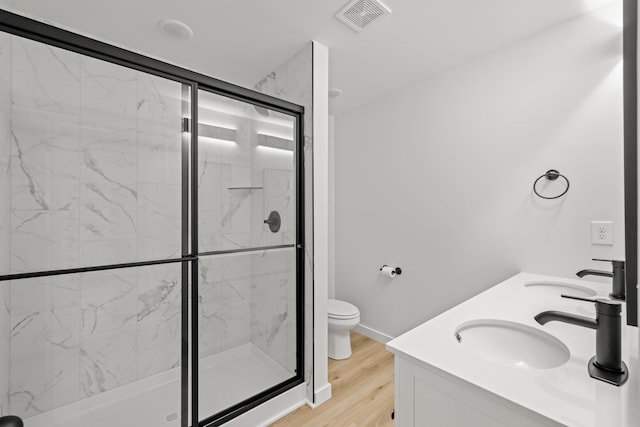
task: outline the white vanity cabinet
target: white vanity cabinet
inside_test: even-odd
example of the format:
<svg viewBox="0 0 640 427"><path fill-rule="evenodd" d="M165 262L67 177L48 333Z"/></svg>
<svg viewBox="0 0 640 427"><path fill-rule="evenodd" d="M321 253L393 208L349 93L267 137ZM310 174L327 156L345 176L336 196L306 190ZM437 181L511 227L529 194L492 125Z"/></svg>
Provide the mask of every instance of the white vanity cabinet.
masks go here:
<svg viewBox="0 0 640 427"><path fill-rule="evenodd" d="M421 366L414 361L395 355L395 427L461 427L465 426L484 427L558 427L563 425L522 407L516 405L496 395L460 379L434 369Z"/></svg>

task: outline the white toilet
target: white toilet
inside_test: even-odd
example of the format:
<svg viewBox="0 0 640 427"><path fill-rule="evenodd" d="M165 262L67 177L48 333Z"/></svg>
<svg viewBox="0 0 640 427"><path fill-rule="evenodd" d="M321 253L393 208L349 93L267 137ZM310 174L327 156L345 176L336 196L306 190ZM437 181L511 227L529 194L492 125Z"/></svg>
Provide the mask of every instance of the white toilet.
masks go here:
<svg viewBox="0 0 640 427"><path fill-rule="evenodd" d="M333 359L339 360L348 358L352 355L350 337L350 331L358 325L360 321L360 314L358 308L348 302L332 299L328 299L328 356Z"/></svg>

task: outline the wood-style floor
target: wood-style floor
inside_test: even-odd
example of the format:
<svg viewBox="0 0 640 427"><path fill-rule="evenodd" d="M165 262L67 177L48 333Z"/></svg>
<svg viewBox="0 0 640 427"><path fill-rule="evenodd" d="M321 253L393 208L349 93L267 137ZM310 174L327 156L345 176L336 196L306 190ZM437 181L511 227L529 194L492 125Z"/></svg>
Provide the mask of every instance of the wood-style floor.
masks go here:
<svg viewBox="0 0 640 427"><path fill-rule="evenodd" d="M329 381L332 385L332 398L315 409L304 406L276 422L270 427L393 427L391 416L394 405L394 362L393 355L385 350L384 345L352 331L351 336L353 354L349 359L338 361L329 359Z"/></svg>

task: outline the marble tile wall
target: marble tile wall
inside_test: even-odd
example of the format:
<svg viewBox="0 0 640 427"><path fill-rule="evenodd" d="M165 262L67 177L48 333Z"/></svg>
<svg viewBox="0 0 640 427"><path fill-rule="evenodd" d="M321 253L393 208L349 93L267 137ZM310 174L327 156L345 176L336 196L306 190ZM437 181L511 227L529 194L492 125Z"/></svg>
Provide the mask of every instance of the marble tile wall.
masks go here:
<svg viewBox="0 0 640 427"><path fill-rule="evenodd" d="M250 247L251 223L250 217L253 189L228 189L232 187L247 187L249 183L244 176L247 169L241 164L227 163L238 157L239 146L223 149L207 141L200 143L199 150L199 245L201 251L208 251ZM199 263L199 356L203 358L225 350L251 341L250 316L250 295L251 273L250 254L239 254L201 256ZM242 142L242 135L239 131L240 145Z"/></svg>
<svg viewBox="0 0 640 427"><path fill-rule="evenodd" d="M10 106L11 46L10 37L0 32L0 271L8 271L10 266L9 262L10 244L10 205L4 201L9 200L11 191L9 169L10 132L11 112ZM6 282L0 282L0 416L8 413L9 369L10 348L9 341L10 326L9 321L9 309L10 299L9 288Z"/></svg>
<svg viewBox="0 0 640 427"><path fill-rule="evenodd" d="M313 103L313 81L312 44L309 44L281 66L263 79L255 86L256 90L301 105L305 107L304 128L305 139L304 148L305 178L305 317L305 338L304 349L305 353L304 376L307 383L307 397L310 401L314 401L313 378L313 317L313 185L313 137Z"/></svg>
<svg viewBox="0 0 640 427"><path fill-rule="evenodd" d="M199 264L200 291L199 318L199 351L200 357L205 357L227 349L251 342L251 329L250 325L251 311L251 295L250 288L252 283L251 254L235 254L201 257Z"/></svg>
<svg viewBox="0 0 640 427"><path fill-rule="evenodd" d="M17 272L69 268L80 266L126 262L177 255L180 244L180 84L34 42L14 37L12 41L11 130L10 176L11 184L11 272Z"/></svg>
<svg viewBox="0 0 640 427"><path fill-rule="evenodd" d="M229 144L202 138L199 144L199 169L198 180L199 202L199 245L201 251L225 250L295 242L295 204L293 184L293 153L259 154L256 150L259 132L293 133L293 119L270 111L267 121L265 112L260 113L251 105L202 92L200 122L235 128L237 132L235 144ZM295 281L287 277L279 281L278 276L294 275L295 251L288 251L287 256L265 253L256 258L255 254L241 254L218 257L202 257L200 262L199 355L205 357L246 342L252 342L282 364L295 370ZM278 233L272 233L263 222L271 210L279 210L282 220L282 227ZM280 302L282 292L291 297ZM256 262L258 258L270 261ZM285 169L273 169L274 165Z"/></svg>
<svg viewBox="0 0 640 427"><path fill-rule="evenodd" d="M126 384L179 365L180 353L180 266L175 264L165 265L19 280L11 282L11 341L10 408L13 414L28 417Z"/></svg>
<svg viewBox="0 0 640 427"><path fill-rule="evenodd" d="M10 413L23 417L28 417L74 401L79 399L80 369L80 327L81 323L80 302L80 281L78 275L19 280L11 282L11 361L10 384Z"/></svg>
<svg viewBox="0 0 640 427"><path fill-rule="evenodd" d="M252 257L252 267L253 277L251 291L251 330L252 342L293 373L295 369L296 344L295 329L296 314L295 249L263 252ZM281 228L277 233L273 233L265 226L257 228L257 238L262 245L274 245L295 242L294 178L291 170L262 169L264 186L258 206L254 213L258 218L275 209L281 216Z"/></svg>
<svg viewBox="0 0 640 427"><path fill-rule="evenodd" d="M296 300L295 249L283 249L273 251L266 251L252 255L251 266L253 274L251 288L251 341L294 375L296 368Z"/></svg>
<svg viewBox="0 0 640 427"><path fill-rule="evenodd" d="M9 286L4 282L0 284L0 416L9 414L9 405L10 351L10 320L9 307L11 302L10 299Z"/></svg>
<svg viewBox="0 0 640 427"><path fill-rule="evenodd" d="M181 84L27 40L2 35L0 39L0 233L0 274L76 267L180 256L181 227ZM0 413L9 412L26 417L108 390L177 366L180 358L180 265L168 265L0 282Z"/></svg>
<svg viewBox="0 0 640 427"><path fill-rule="evenodd" d="M227 144L202 138L199 144L199 244L201 251L221 250L295 243L295 196L292 152L262 152L256 149L261 132L293 138L293 119L272 111L260 113L250 105L236 101L228 101L206 93L202 97L200 122L228 126L238 130L235 144ZM200 330L200 356L204 357L245 342L251 341L293 373L295 369L295 280L290 277L295 275L295 251L289 251L286 256L264 253L257 259L266 258L269 262L256 262L255 256L239 256L245 264L242 268L247 272L235 286L237 291L229 295L237 297L234 302L225 291L229 281L220 277L227 274L228 267L218 263L215 259L203 259L201 263ZM282 224L278 233L272 233L263 221L274 210L280 212ZM225 314L223 308L228 308L229 312ZM242 339L231 339L234 335Z"/></svg>
<svg viewBox="0 0 640 427"><path fill-rule="evenodd" d="M253 132L251 114L253 107L249 104L200 91L201 103L199 118L201 123L236 129L236 140L232 142L222 142L201 137L198 145L199 175L198 183L199 199L199 251L208 251L247 248L253 246L251 209L252 201L255 191L251 176Z"/></svg>

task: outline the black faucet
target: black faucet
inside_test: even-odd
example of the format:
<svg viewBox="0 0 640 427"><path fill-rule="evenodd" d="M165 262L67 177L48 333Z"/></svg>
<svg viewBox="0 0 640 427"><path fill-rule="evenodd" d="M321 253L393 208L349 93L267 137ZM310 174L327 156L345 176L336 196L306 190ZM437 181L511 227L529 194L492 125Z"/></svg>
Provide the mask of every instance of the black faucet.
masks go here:
<svg viewBox="0 0 640 427"><path fill-rule="evenodd" d="M577 272L576 275L581 278L587 275L593 275L607 277L612 277L612 291L609 295L612 299L625 301L625 261L614 260L592 259L595 261L612 262L612 272L587 269Z"/></svg>
<svg viewBox="0 0 640 427"><path fill-rule="evenodd" d="M619 386L623 384L628 378L628 369L621 356L621 303L605 299L590 299L565 295L561 297L596 303L596 319L558 311L544 311L534 317L539 324L543 325L550 321L559 321L596 330L596 355L589 360L588 371L591 377Z"/></svg>

